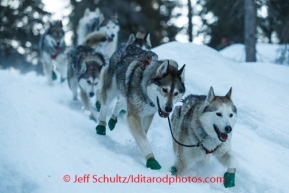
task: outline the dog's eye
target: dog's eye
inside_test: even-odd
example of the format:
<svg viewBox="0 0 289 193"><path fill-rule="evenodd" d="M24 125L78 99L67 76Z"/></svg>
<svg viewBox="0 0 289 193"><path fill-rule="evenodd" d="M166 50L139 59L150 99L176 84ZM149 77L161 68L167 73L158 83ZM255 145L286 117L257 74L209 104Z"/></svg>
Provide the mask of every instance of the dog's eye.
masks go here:
<svg viewBox="0 0 289 193"><path fill-rule="evenodd" d="M176 96L180 93L176 92L175 91L174 96Z"/></svg>
<svg viewBox="0 0 289 193"><path fill-rule="evenodd" d="M217 116L222 117L222 114L220 113L216 113Z"/></svg>
<svg viewBox="0 0 289 193"><path fill-rule="evenodd" d="M228 116L233 117L233 114L232 113Z"/></svg>
<svg viewBox="0 0 289 193"><path fill-rule="evenodd" d="M168 89L164 88L161 90L165 93L169 92L168 91Z"/></svg>
<svg viewBox="0 0 289 193"><path fill-rule="evenodd" d="M88 82L86 83L91 84L91 81L89 80L86 81Z"/></svg>

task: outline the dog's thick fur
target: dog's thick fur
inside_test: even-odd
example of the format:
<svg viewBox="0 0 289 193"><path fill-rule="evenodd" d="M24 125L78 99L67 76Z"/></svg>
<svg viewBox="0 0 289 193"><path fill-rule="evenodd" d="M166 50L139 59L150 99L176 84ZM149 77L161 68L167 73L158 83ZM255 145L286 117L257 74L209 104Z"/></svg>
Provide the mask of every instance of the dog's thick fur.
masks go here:
<svg viewBox="0 0 289 193"><path fill-rule="evenodd" d="M64 55L65 48L66 50L66 45L64 40L65 34L62 28L62 22L58 20L59 21L48 22L46 26L46 30L44 34L42 35L41 36L39 44L39 51L41 60L43 64L44 70L45 73L48 79L48 83L52 86L52 74L55 73L56 68L60 73L62 82L66 79L67 65L67 59L65 53Z"/></svg>
<svg viewBox="0 0 289 193"><path fill-rule="evenodd" d="M89 98L95 96L97 101L98 93L98 86L99 76L102 68L105 64L104 58L102 54L94 51L90 46L93 46L98 43L106 40L106 36L101 32L93 32L87 35L83 42L83 45L78 46L75 50L70 53L70 60L67 73L68 75L68 84L73 94L73 99L76 100L78 92L77 93L78 86L80 89L80 96L84 106L86 110L91 111L91 118L96 119L96 112L92 106L91 106Z"/></svg>
<svg viewBox="0 0 289 193"><path fill-rule="evenodd" d="M185 147L178 144L173 140L173 146L175 157L175 166L179 175L183 175L186 170L188 170L191 164L199 162L204 163L208 161L211 153L219 160L219 162L232 171L237 166L237 162L231 151L231 147L232 129L236 122L237 118L237 111L231 99L231 90L224 96L215 96L212 86L207 96L201 95L189 95L184 100L184 105L175 107L172 117L172 124L173 134L177 141L186 145L197 145L199 142L199 146L193 147Z"/></svg>
<svg viewBox="0 0 289 193"><path fill-rule="evenodd" d="M153 118L154 114L158 111L161 117L167 117L172 110L174 104L181 99L185 91L184 80L184 66L178 71L178 64L172 60L157 61L157 55L150 51L145 51L133 45L126 46L125 52L119 51L115 53L110 60L109 65L104 68L101 74L100 83L100 93L101 105L102 105L99 118L99 124L96 129L98 134L105 134L105 132L99 130L106 126L106 117L107 109L113 99L117 96L119 97L116 105L113 111L113 116L116 117L121 109L127 109L127 118L130 130L140 148L143 155L145 156L147 160L154 157L152 152L146 135ZM160 169L160 167L156 168L150 167L152 169Z"/></svg>

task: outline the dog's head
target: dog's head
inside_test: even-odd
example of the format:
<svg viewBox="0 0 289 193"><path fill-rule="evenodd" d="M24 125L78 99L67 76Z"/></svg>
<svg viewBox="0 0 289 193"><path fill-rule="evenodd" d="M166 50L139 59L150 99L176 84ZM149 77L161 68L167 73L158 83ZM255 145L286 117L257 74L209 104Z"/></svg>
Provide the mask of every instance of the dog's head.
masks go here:
<svg viewBox="0 0 289 193"><path fill-rule="evenodd" d="M132 33L129 37L128 41L127 42L128 44L132 44L143 49L144 50L151 50L152 45L151 47L150 34L148 33L146 33L142 31L138 31L137 33Z"/></svg>
<svg viewBox="0 0 289 193"><path fill-rule="evenodd" d="M159 61L158 64L151 64L154 65L159 65L154 73L152 81L149 86L148 84L147 91L148 95L150 99L156 103L158 107L158 112L161 117L166 118L168 117L170 112L172 112L174 104L180 100L185 92L184 80L185 74L185 65L180 69L178 71L178 65L175 61L171 60L166 60L162 61Z"/></svg>
<svg viewBox="0 0 289 193"><path fill-rule="evenodd" d="M120 29L118 21L118 17L116 13L115 15L111 16L111 18L102 22L101 23L99 30L99 31L104 33L105 35L106 33L107 41L110 42L111 42L115 40L115 39L117 40L118 33Z"/></svg>
<svg viewBox="0 0 289 193"><path fill-rule="evenodd" d="M92 97L96 94L98 86L99 78L102 66L103 65L100 65L99 61L95 61L91 60L92 61L87 61L82 63L81 71L80 69L81 74L78 81L81 89L83 91L88 95L86 96Z"/></svg>
<svg viewBox="0 0 289 193"><path fill-rule="evenodd" d="M237 118L237 110L231 99L232 89L232 87L229 91L225 96L215 96L214 92L212 87L211 87L201 110L202 110L202 114L200 117L200 121L202 125L203 128L207 134L214 138L218 138L220 141L224 142L227 140L228 136L232 131L234 125L235 125Z"/></svg>
<svg viewBox="0 0 289 193"><path fill-rule="evenodd" d="M63 40L64 34L62 22L61 20L57 20L55 21L49 22L49 25L47 33L49 35L53 38L57 45L54 46L59 46L62 40Z"/></svg>

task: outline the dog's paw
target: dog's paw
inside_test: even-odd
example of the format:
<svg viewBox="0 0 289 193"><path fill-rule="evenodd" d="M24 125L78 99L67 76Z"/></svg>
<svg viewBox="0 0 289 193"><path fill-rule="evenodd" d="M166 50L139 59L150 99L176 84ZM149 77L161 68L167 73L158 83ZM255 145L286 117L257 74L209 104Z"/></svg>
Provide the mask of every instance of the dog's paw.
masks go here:
<svg viewBox="0 0 289 193"><path fill-rule="evenodd" d="M109 122L108 123L109 129L112 131L114 129L117 122L117 119L110 118Z"/></svg>
<svg viewBox="0 0 289 193"><path fill-rule="evenodd" d="M100 112L101 106L100 102L98 101L97 100L95 104L97 112Z"/></svg>
<svg viewBox="0 0 289 193"><path fill-rule="evenodd" d="M169 171L172 173L170 174L175 176L178 172L177 167L176 166L172 166Z"/></svg>
<svg viewBox="0 0 289 193"><path fill-rule="evenodd" d="M224 184L225 188L227 188L234 187L235 185L235 173L231 173L227 172L224 174Z"/></svg>
<svg viewBox="0 0 289 193"><path fill-rule="evenodd" d="M102 125L98 125L96 128L96 133L99 135L106 135L106 127Z"/></svg>
<svg viewBox="0 0 289 193"><path fill-rule="evenodd" d="M156 159L152 157L153 158L150 158L147 160L146 167L152 169L153 170L157 170L161 169L161 166Z"/></svg>
<svg viewBox="0 0 289 193"><path fill-rule="evenodd" d="M67 79L65 78L61 78L60 81L62 83Z"/></svg>
<svg viewBox="0 0 289 193"><path fill-rule="evenodd" d="M97 122L97 119L95 117L91 116L89 116L89 119L95 121L93 122Z"/></svg>
<svg viewBox="0 0 289 193"><path fill-rule="evenodd" d="M120 113L121 115L126 113L126 110L121 110Z"/></svg>
<svg viewBox="0 0 289 193"><path fill-rule="evenodd" d="M55 72L53 70L51 76L51 77L53 81L57 79L57 76Z"/></svg>

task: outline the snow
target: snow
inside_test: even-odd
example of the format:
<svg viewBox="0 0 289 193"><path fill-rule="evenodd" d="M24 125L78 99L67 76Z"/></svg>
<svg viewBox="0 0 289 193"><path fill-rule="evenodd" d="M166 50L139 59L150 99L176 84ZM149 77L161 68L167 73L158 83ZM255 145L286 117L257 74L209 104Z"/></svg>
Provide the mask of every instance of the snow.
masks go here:
<svg viewBox="0 0 289 193"><path fill-rule="evenodd" d="M259 43L257 44L256 45L256 49L257 53L256 54L257 62L275 63L276 60L279 56L278 49L281 47L277 44L271 44ZM238 62L244 62L245 60L245 48L244 44L233 44L221 50L220 51L221 54L226 57Z"/></svg>
<svg viewBox="0 0 289 193"><path fill-rule="evenodd" d="M72 95L66 83L61 84L57 82L52 86L48 86L46 78L32 72L25 75L20 75L14 71L0 70L0 193L39 192L43 193L72 192L136 192L140 193L155 192L280 192L288 192L289 185L289 132L288 128L289 124L288 114L289 104L289 67L267 63L239 63L225 57L218 52L206 46L188 43L184 44L173 42L158 47L152 50L158 54L160 59L170 58L175 60L181 65L186 64L186 94L206 94L213 85L216 95L224 95L233 86L232 98L238 110L238 120L233 130L232 149L239 163L236 175L236 184L234 188L225 189L222 183L174 183L170 185L166 183L93 183L92 175L113 177L117 175L121 176L140 175L148 177L165 177L169 172L169 168L174 164L171 138L167 121L156 115L149 131L148 137L157 159L163 167L160 171L154 171L146 168L144 160L137 145L129 132L125 119L120 118L114 131L107 130L107 136L96 135L95 131L96 123L90 120L84 111L80 102L72 100ZM188 174L198 177L222 177L226 169L213 158L209 164L196 169L196 173L192 172ZM90 174L89 182L83 183L73 183L75 175L83 178L85 174ZM71 175L71 181L67 183L63 181L64 175ZM263 50L267 49L265 44Z"/></svg>

